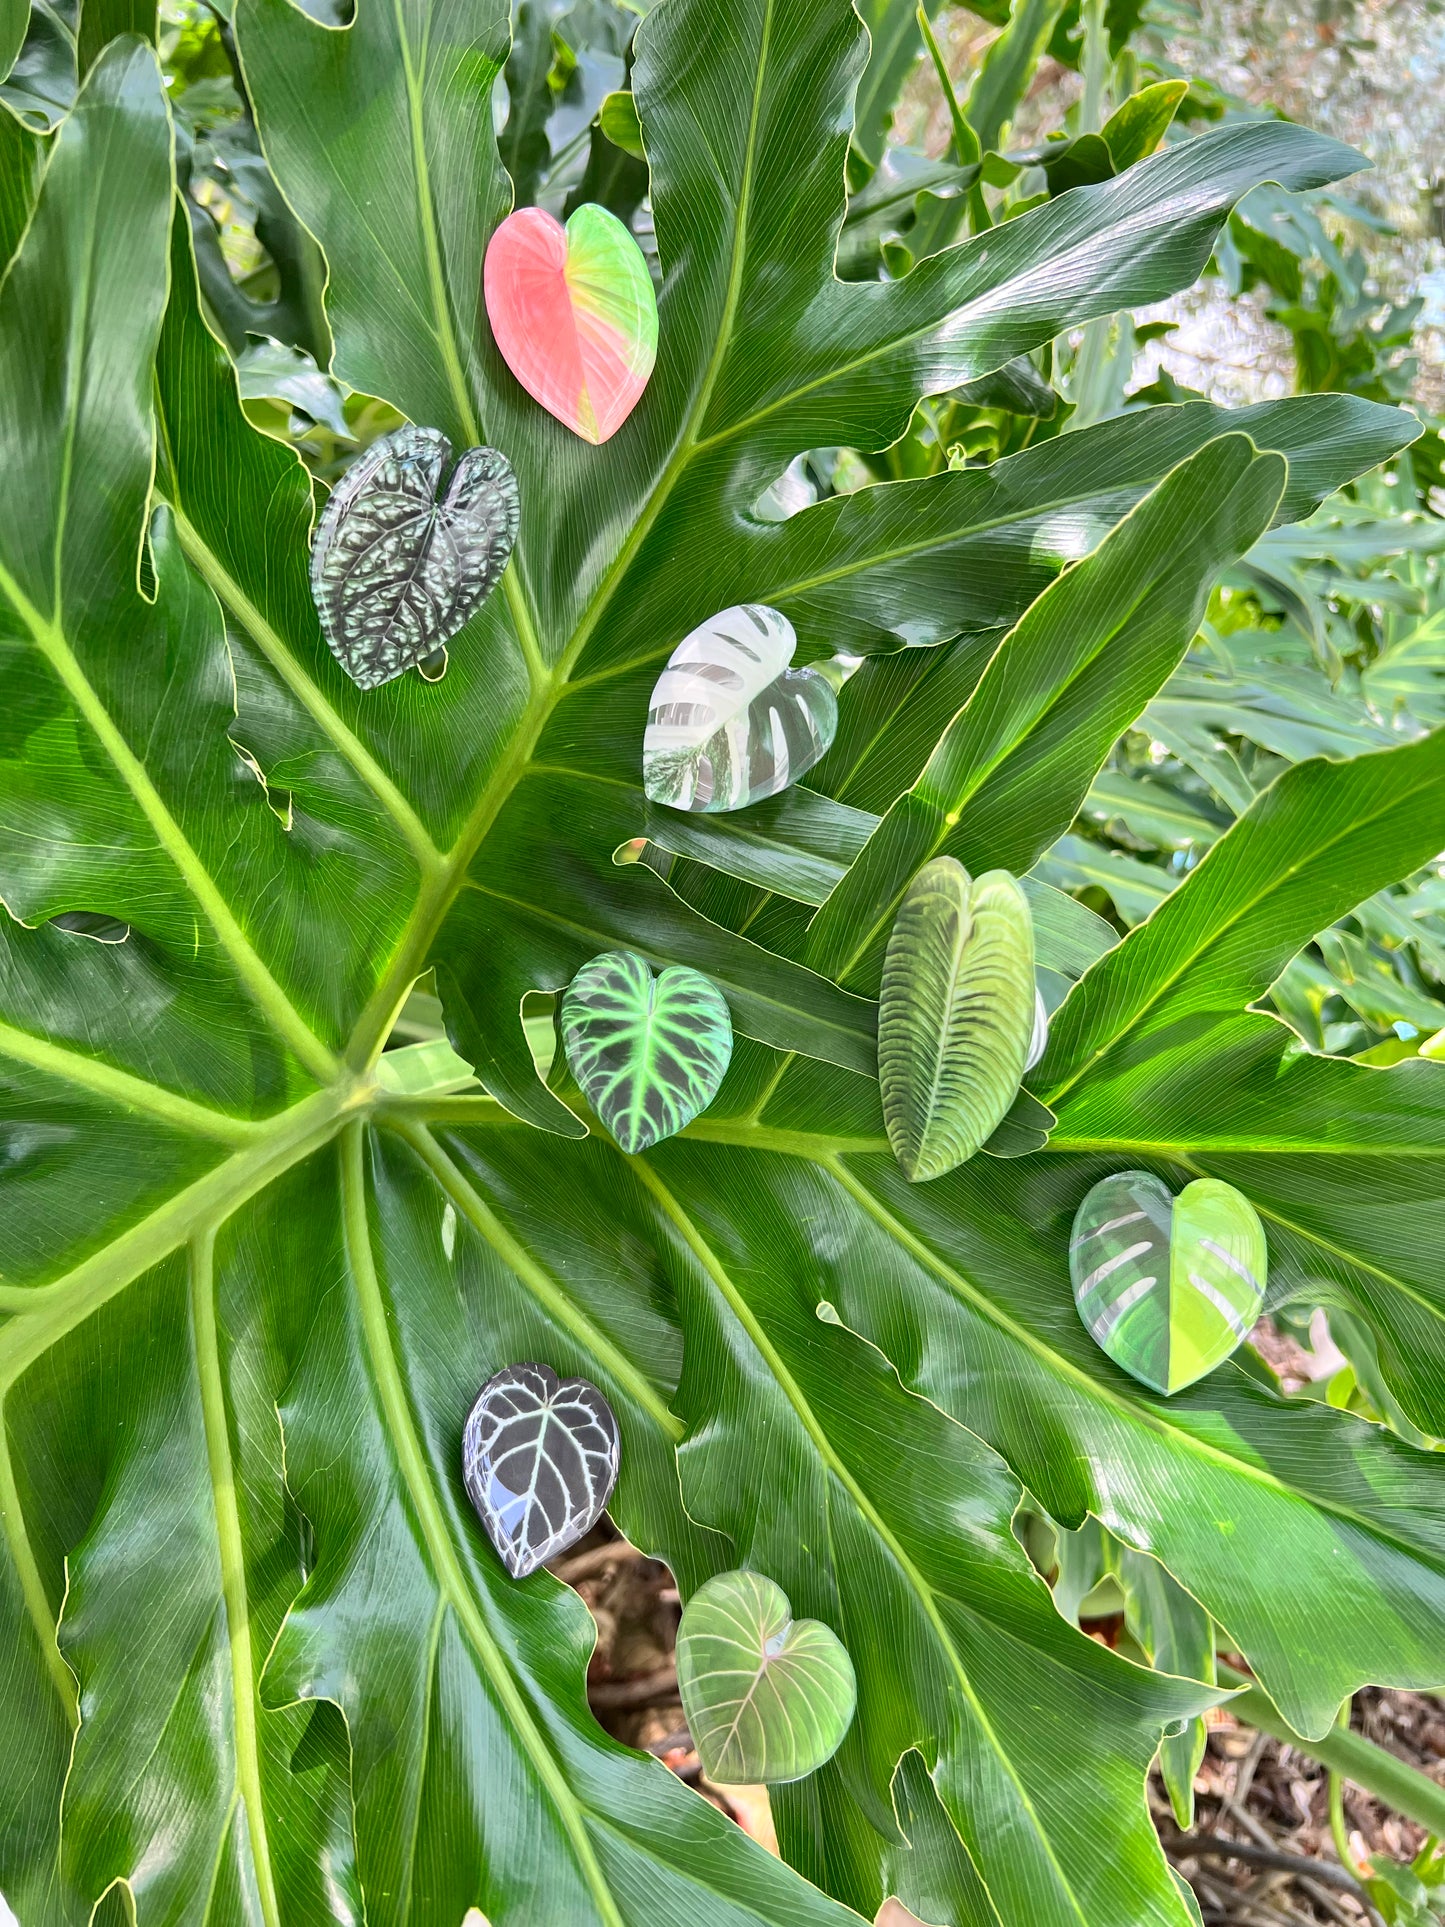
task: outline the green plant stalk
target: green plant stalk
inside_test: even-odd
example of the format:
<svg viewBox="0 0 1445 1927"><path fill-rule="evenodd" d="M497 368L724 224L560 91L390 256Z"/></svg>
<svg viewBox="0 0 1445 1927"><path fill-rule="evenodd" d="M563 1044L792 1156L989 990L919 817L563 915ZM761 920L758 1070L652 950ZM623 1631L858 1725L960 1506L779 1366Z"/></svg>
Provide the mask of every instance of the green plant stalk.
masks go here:
<svg viewBox="0 0 1445 1927"><path fill-rule="evenodd" d="M917 9L917 19L925 45L934 65L943 97L951 116L953 158L961 166L976 164L980 159L980 146L977 134L967 120L950 76L947 63L924 7L921 3Z"/></svg>
<svg viewBox="0 0 1445 1927"><path fill-rule="evenodd" d="M1338 1770L1331 1770L1328 1777L1328 1808L1331 1833L1337 1856L1345 1869L1363 1879L1369 1871L1360 1867L1350 1846L1347 1820L1344 1809L1344 1776Z"/></svg>
<svg viewBox="0 0 1445 1927"><path fill-rule="evenodd" d="M1099 132L1105 120L1105 97L1110 65L1107 26L1104 0L1084 0L1084 49L1082 65L1084 88L1079 107L1078 130L1080 134Z"/></svg>
<svg viewBox="0 0 1445 1927"><path fill-rule="evenodd" d="M1357 1733L1338 1726L1318 1741L1301 1736L1285 1722L1271 1700L1256 1683L1221 1659L1217 1664L1220 1685L1244 1688L1228 1703L1235 1718L1290 1745L1382 1801L1393 1810L1438 1834L1445 1828L1445 1791L1422 1772Z"/></svg>
<svg viewBox="0 0 1445 1927"><path fill-rule="evenodd" d="M1110 69L1108 37L1104 0L1085 0L1084 13L1083 91L1078 110L1078 133L1098 133L1106 117L1106 89ZM1074 364L1070 391L1079 407L1074 422L1081 427L1097 419L1092 400L1108 361L1112 317L1102 315L1086 324Z"/></svg>

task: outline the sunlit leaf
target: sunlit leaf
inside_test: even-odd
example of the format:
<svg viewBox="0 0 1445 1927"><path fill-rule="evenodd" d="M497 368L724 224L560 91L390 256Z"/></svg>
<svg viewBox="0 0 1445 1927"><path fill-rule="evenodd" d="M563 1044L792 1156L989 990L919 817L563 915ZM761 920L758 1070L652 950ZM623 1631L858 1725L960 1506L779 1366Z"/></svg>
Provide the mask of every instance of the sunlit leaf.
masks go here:
<svg viewBox="0 0 1445 1927"><path fill-rule="evenodd" d="M1147 1172L1123 1172L1099 1181L1084 1200L1075 1219L1070 1254L1075 1301L1092 1338L1131 1375L1158 1391L1172 1396L1214 1368L1243 1343L1261 1312L1267 1279L1267 1251L1259 1219L1243 1195L1217 1180L1199 1179L1177 1197Z"/></svg>

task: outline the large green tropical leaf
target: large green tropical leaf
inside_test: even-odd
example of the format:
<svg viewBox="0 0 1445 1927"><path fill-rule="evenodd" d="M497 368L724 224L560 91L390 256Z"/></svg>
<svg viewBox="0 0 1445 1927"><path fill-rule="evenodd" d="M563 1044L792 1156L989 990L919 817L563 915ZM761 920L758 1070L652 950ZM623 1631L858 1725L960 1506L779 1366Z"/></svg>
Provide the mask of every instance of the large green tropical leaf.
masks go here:
<svg viewBox="0 0 1445 1927"><path fill-rule="evenodd" d="M1109 952L1073 991L1035 1083L1058 1090L1062 1124L1048 1150L908 1187L886 1147L874 1073L876 1009L768 937L846 887L880 817L921 773L942 738L964 767L1005 770L969 861L1022 868L1086 794L1121 723L1168 675L1201 593L1289 499L1303 506L1405 442L1412 420L1338 398L1278 407L1233 435L1211 410L1119 423L984 478L950 474L764 524L750 514L763 488L815 444L878 446L902 430L917 399L1006 362L1087 316L1187 282L1234 200L1264 177L1298 188L1334 178L1351 156L1277 122L1224 127L935 257L898 283L846 286L831 274L863 32L847 0L671 0L649 13L635 48L636 94L663 270L661 356L652 386L628 426L604 449L583 447L525 402L494 354L480 307L481 252L507 205L489 91L509 52L507 10L495 0L359 0L353 24L331 26L276 0L241 0L237 30L263 140L290 203L326 252L337 373L458 445L501 446L521 480L523 528L503 584L455 640L439 682L408 676L363 696L320 636L306 583L314 491L295 455L248 425L232 368L202 319L165 98L151 50L113 41L54 139L35 214L0 293L0 1884L26 1926L130 1918L451 1927L476 1906L491 1923L825 1927L890 1891L945 1921L1179 1924L1190 1918L1149 1826L1141 1777L1166 1728L1199 1715L1215 1694L1129 1664L1069 1626L1037 1579L1012 1526L1025 1488L1066 1527L1093 1511L1127 1545L1154 1553L1214 1618L1302 1731L1363 1679L1435 1684L1445 1623L1437 1460L1349 1416L1290 1406L1231 1365L1171 1403L1145 1393L1093 1349L1071 1307L1068 1219L1089 1184L1122 1159L1182 1169L1192 1158L1250 1192L1278 1256L1325 1270L1376 1334L1403 1401L1428 1418L1445 1372L1431 1290L1400 1241L1434 1227L1437 1066L1404 1076L1314 1060L1279 1074L1283 1027L1245 1010L1317 925L1408 872L1441 840L1435 739L1282 782L1216 844L1154 923ZM791 1870L597 1725L584 1694L592 1628L581 1602L547 1575L509 1581L466 1506L460 1428L480 1384L522 1358L583 1374L606 1393L622 1436L614 1513L683 1591L741 1565L840 1635L858 1673L859 1712L836 1759L774 1802ZM703 615L769 592L793 614L810 654L851 597L877 650L904 638L942 645L845 687L836 798L808 791L696 831L676 861L778 895L747 929L704 914L646 863L613 861L689 826L661 824L637 777L646 699L672 643ZM682 1136L633 1158L587 1126L537 1075L520 1002L614 947L704 971L721 988L740 1041L715 1103ZM434 969L454 1041L480 1085L459 1094L456 1055L384 1048L413 982ZM1059 982L1104 947L1083 909L1031 882L1041 960ZM928 588L999 533L1004 579L929 611ZM1145 612L1117 685L1087 681L1108 614L1133 598ZM1344 1237L1352 1157L1388 1172L1387 1197ZM1177 512L1185 477L1208 501L1187 526ZM1178 545L1179 581L1162 586L1158 551ZM981 762L971 723L1000 702ZM1087 617L1070 654L1056 611Z"/></svg>

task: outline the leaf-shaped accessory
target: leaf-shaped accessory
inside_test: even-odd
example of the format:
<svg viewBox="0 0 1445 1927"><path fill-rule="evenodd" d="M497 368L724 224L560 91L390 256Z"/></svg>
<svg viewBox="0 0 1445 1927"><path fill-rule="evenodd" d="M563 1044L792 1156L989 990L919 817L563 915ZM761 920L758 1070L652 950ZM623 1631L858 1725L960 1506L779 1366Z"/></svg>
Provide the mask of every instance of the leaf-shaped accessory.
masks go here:
<svg viewBox="0 0 1445 1927"><path fill-rule="evenodd" d="M1174 1199L1158 1177L1135 1170L1104 1178L1089 1191L1076 1214L1069 1254L1074 1295L1082 1320L1101 1349L1134 1378L1166 1396L1178 1392L1208 1373L1239 1347L1260 1315L1267 1277L1267 1245L1261 1222L1249 1201L1231 1186L1217 1179L1196 1179Z"/></svg>
<svg viewBox="0 0 1445 1927"><path fill-rule="evenodd" d="M453 447L437 429L408 425L378 439L341 479L320 517L313 541L310 572L313 595L325 638L346 673L364 690L380 686L430 655L462 629L498 581L510 556L519 524L519 493L508 458L493 448L470 448L457 460L439 500L438 493Z"/></svg>
<svg viewBox="0 0 1445 1927"><path fill-rule="evenodd" d="M679 1690L690 1734L706 1774L719 1785L798 1780L830 1760L848 1731L856 1705L856 1679L849 1653L833 1631L819 1620L792 1620L789 1599L773 1581L753 1572L735 1570L709 1580L694 1593L682 1615L675 1648Z"/></svg>
<svg viewBox="0 0 1445 1927"><path fill-rule="evenodd" d="M600 1518L616 1481L619 1458L619 1435L615 1415L602 1393L585 1379L562 1380L545 1364L523 1363L505 1367L487 1382L469 1414L463 1433L463 1473L466 1490L510 1575L523 1578L582 1538Z"/></svg>
<svg viewBox="0 0 1445 1927"><path fill-rule="evenodd" d="M997 869L973 880L954 858L931 859L915 876L900 905L885 955L879 1014L879 1073L885 1124L896 1156L910 1182L935 1178L975 1155L1014 1103L1036 1033L1037 1017L1032 920L1027 897L1010 873Z"/></svg>
<svg viewBox="0 0 1445 1927"><path fill-rule="evenodd" d="M606 208L590 203L577 207L564 228L548 211L534 207L516 210L494 231L485 256L484 285L488 317L496 344L515 377L533 398L580 437L597 445L613 435L637 405L655 364L658 333L656 298L644 256L626 226Z"/></svg>
<svg viewBox="0 0 1445 1927"><path fill-rule="evenodd" d="M681 1130L710 1103L730 1062L733 1040L731 1018L725 997L709 979L689 967L668 965L655 979L646 960L632 951L615 951L594 958L576 974L564 996L560 1015L567 1063L595 1112L623 1150L632 1155Z"/></svg>
<svg viewBox="0 0 1445 1927"><path fill-rule="evenodd" d="M736 810L780 792L805 774L832 745L839 712L834 684L817 668L791 669L797 634L785 616L766 605L747 604L725 609L697 627L679 643L653 689L643 744L643 785L652 801L698 813Z"/></svg>

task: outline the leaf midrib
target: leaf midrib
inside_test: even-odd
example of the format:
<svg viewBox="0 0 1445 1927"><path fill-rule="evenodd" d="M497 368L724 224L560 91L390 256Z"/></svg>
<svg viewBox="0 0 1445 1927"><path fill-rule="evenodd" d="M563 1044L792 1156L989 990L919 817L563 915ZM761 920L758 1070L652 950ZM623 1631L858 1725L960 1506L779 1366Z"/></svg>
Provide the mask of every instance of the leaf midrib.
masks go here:
<svg viewBox="0 0 1445 1927"><path fill-rule="evenodd" d="M978 1696L940 1613L937 1596L837 1452L803 1392L717 1254L658 1175L638 1158L627 1159L724 1299L779 1386L830 1475L841 1486L914 1593L986 1741L1017 1796L1062 1892L1082 1927L1087 1927L1087 1916L1012 1761Z"/></svg>
<svg viewBox="0 0 1445 1927"><path fill-rule="evenodd" d="M281 1927L262 1788L256 1714L256 1678L250 1638L250 1618L244 1544L237 1498L219 1346L214 1267L214 1228L207 1229L192 1244L190 1270L191 1320L217 1538L223 1606L226 1616L232 1687L232 1722L237 1791L245 1811L264 1927Z"/></svg>
<svg viewBox="0 0 1445 1927"><path fill-rule="evenodd" d="M935 1253L929 1244L903 1224L837 1157L819 1156L816 1160L884 1230L978 1313L1033 1355L1051 1371L1175 1443L1182 1435L1162 1414L1128 1400L1101 1379L1089 1375L1003 1311L991 1298ZM1411 1562L1439 1570L1418 1547L1337 1500L1304 1494L1284 1483L1271 1470L1232 1456L1191 1432L1181 1432L1190 1449L1225 1465L1233 1474L1257 1481L1290 1502L1333 1514L1372 1539L1388 1544Z"/></svg>
<svg viewBox="0 0 1445 1927"><path fill-rule="evenodd" d="M363 1126L358 1122L347 1125L341 1142L341 1185L347 1252L372 1372L396 1460L432 1563L438 1589L450 1605L568 1835L580 1871L606 1927L626 1927L586 1829L583 1810L537 1724L507 1659L492 1635L460 1563L419 1436L392 1341L386 1307L371 1248L364 1161Z"/></svg>

